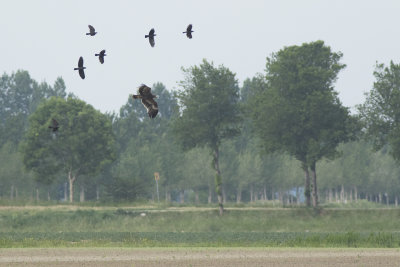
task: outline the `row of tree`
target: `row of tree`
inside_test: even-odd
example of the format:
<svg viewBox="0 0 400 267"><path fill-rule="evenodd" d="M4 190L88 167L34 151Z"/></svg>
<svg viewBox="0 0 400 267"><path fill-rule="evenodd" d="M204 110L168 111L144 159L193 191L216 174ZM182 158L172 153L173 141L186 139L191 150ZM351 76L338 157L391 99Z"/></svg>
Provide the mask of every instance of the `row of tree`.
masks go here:
<svg viewBox="0 0 400 267"><path fill-rule="evenodd" d="M158 96L159 116L153 120L149 119L142 106L130 97L118 114L103 114L71 94L67 96L63 80L59 77L53 86L33 81L26 71L19 71L9 76L5 73L0 80L0 159L0 195L14 198L21 194L39 196L40 192L47 191L48 198L67 199L73 202L75 181L80 185L80 199L128 200L155 197L153 174L159 171L161 191L167 201L191 198L196 202L217 199L221 215L224 201L249 201L275 199L292 202L301 202L304 194L306 205L317 206L320 197L327 201L363 198L380 201L384 198L397 203L397 193L400 188L397 161L400 157L399 119L400 113L400 66L391 62L389 68L379 63L374 74L376 80L364 104L359 106L359 114L351 115L348 108L342 105L334 88L338 73L346 66L340 62L343 54L332 51L322 40L297 46L286 47L267 58L265 73L246 80L240 88L234 73L224 66L216 66L205 60L199 65L183 69L184 79L180 84L180 90L174 94L161 83L154 84L153 91ZM60 130L53 135L47 127L53 117L60 122ZM317 162L319 167L317 180Z"/></svg>

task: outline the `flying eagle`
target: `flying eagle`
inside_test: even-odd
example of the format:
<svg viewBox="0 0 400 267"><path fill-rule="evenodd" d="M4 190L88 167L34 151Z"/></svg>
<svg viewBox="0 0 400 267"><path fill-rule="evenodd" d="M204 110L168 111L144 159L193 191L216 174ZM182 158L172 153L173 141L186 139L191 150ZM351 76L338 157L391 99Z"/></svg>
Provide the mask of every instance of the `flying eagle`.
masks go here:
<svg viewBox="0 0 400 267"><path fill-rule="evenodd" d="M74 68L74 70L78 70L79 72L80 77L83 79L85 79L85 75L84 70L85 69L87 68L83 66L83 58L82 55L79 59L78 64L78 68Z"/></svg>
<svg viewBox="0 0 400 267"><path fill-rule="evenodd" d="M86 35L88 35L93 36L97 34L97 32L96 32L94 27L92 25L88 25L89 29L89 33L86 33Z"/></svg>
<svg viewBox="0 0 400 267"><path fill-rule="evenodd" d="M154 48L155 43L154 38L154 36L156 36L154 28L152 28L149 32L149 34L144 36L146 37L144 38L149 38L149 42L152 48L153 46Z"/></svg>
<svg viewBox="0 0 400 267"><path fill-rule="evenodd" d="M102 65L104 62L104 56L106 56L105 52L107 51L103 50L98 54L96 54L94 55L99 57L99 60Z"/></svg>
<svg viewBox="0 0 400 267"><path fill-rule="evenodd" d="M155 118L158 112L158 105L156 101L153 99L157 97L157 96L152 94L151 92L151 88L147 86L143 83L138 89L138 95L135 95L131 96L135 99L139 99L140 98L142 103L146 109L148 114L150 118Z"/></svg>
<svg viewBox="0 0 400 267"><path fill-rule="evenodd" d="M53 133L57 131L59 128L59 124L53 117L52 122L53 123L49 126L47 127L51 129L52 129Z"/></svg>
<svg viewBox="0 0 400 267"><path fill-rule="evenodd" d="M186 33L186 36L190 39L192 39L192 32L195 32L193 31L192 30L192 24L189 24L187 27L186 31L182 33Z"/></svg>

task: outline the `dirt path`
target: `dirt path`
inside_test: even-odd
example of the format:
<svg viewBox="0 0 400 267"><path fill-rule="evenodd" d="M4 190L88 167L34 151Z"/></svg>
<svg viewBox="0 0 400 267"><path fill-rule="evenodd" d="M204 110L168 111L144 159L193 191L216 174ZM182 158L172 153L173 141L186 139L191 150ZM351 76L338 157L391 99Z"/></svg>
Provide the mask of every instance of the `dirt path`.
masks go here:
<svg viewBox="0 0 400 267"><path fill-rule="evenodd" d="M400 266L400 249L301 249L253 248L132 248L62 248L50 249L0 249L0 266L132 266L231 266L306 266Z"/></svg>

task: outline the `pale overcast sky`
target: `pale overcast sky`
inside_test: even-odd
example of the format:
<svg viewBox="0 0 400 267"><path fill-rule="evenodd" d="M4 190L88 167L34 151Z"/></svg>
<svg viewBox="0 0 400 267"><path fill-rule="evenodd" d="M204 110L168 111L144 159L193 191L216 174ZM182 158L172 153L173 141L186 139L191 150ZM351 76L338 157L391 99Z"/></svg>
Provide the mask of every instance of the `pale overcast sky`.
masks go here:
<svg viewBox="0 0 400 267"><path fill-rule="evenodd" d="M141 83L152 85L156 82L163 82L170 91L178 88L177 82L183 79L181 68L197 65L205 58L217 65L223 64L235 73L240 85L247 77L252 77L258 72L264 72L266 57L284 47L318 40L322 40L334 50L343 52L342 62L348 66L340 73L336 88L344 105L350 107L364 102L364 92L369 91L374 81L373 72L376 61L387 64L391 61L400 62L400 1L379 0L287 0L273 1L251 0L209 0L193 1L189 0L129 1L115 0L111 1L55 0L1 0L0 5L1 12L0 19L0 72L10 74L19 69L27 70L33 79L53 84L58 75L65 80L68 92L72 92L101 111L118 111ZM84 57L86 69L86 79L82 80L74 69L80 56ZM144 36L153 27L156 32L156 45L152 49ZM102 66L94 54L105 48L108 54ZM189 23L193 24L193 39L189 40L182 33ZM85 36L89 24L93 25L99 33L93 37Z"/></svg>

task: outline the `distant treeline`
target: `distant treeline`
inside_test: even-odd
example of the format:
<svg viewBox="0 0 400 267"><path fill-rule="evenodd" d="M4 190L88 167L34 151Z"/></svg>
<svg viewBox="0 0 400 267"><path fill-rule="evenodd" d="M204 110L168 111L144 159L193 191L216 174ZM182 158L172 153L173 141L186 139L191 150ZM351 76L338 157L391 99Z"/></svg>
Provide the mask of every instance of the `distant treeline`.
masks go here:
<svg viewBox="0 0 400 267"><path fill-rule="evenodd" d="M400 66L391 62L389 67L377 63L374 74L376 81L372 86L365 103L359 106L357 114L352 115L347 107L343 107L334 88L338 72L346 66L339 62L343 54L332 52L321 40L299 46L286 47L267 58L265 72L245 80L240 87L233 72L223 66L216 66L205 60L200 64L183 70L184 80L180 82L179 91L171 92L160 81L152 86L152 93L158 96L159 113L155 119L150 119L142 105L130 97L118 113L102 113L72 94L67 94L64 79L58 78L53 85L34 81L27 71L19 70L10 75L2 74L0 82L0 199L22 200L95 201L116 201L157 200L155 173L159 174L159 202L202 203L247 202L278 200L285 204L303 203L315 206L322 202L334 202L347 203L361 199L397 205L400 188L400 170L398 161L400 153L400 88ZM48 128L53 118L57 119L61 127L55 134Z"/></svg>

